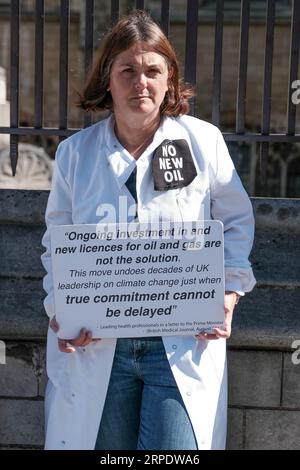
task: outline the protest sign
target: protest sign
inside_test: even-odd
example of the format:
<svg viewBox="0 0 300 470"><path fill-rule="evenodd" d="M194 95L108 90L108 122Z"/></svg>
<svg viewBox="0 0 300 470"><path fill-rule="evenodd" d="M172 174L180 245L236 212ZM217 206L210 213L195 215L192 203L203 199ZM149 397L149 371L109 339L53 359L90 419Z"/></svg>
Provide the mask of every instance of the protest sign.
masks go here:
<svg viewBox="0 0 300 470"><path fill-rule="evenodd" d="M69 339L76 337L83 326L92 332L94 337L126 337L180 335L195 334L200 331L209 331L215 326L222 327L224 318L224 267L223 226L221 221L208 221L145 225L137 223L57 226L51 228L51 246L56 318L60 325L59 337Z"/></svg>

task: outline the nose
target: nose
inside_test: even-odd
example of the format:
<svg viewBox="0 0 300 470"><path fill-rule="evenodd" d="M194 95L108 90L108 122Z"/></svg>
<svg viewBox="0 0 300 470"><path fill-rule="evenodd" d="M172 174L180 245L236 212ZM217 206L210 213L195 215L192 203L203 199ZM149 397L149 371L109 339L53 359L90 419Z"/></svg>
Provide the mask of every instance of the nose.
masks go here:
<svg viewBox="0 0 300 470"><path fill-rule="evenodd" d="M143 73L138 73L136 76L135 85L136 89L141 90L142 90L146 87L147 83L147 78L145 74Z"/></svg>

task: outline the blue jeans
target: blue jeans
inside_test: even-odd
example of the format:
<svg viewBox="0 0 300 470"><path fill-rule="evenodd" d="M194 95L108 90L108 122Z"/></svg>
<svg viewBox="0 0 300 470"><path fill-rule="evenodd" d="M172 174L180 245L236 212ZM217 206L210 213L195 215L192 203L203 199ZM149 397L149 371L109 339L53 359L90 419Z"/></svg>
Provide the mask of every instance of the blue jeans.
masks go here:
<svg viewBox="0 0 300 470"><path fill-rule="evenodd" d="M171 370L161 338L118 339L118 340L106 399L95 448L97 450L196 450L197 446L192 426Z"/></svg>

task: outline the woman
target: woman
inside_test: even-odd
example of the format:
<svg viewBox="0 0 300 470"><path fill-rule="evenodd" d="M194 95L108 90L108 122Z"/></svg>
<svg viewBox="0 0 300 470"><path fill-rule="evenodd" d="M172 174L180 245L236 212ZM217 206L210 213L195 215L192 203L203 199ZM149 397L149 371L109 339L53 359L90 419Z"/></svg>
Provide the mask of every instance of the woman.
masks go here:
<svg viewBox="0 0 300 470"><path fill-rule="evenodd" d="M110 117L72 136L60 144L57 152L54 176L46 213L47 231L43 239L46 251L41 258L47 272L44 282L46 292L45 307L51 321L48 336L47 368L49 379L46 396L46 449L223 449L225 445L227 405L226 340L230 335L233 310L239 295L252 289L255 282L248 259L253 239L253 218L251 205L234 168L220 131L210 124L188 116L188 98L192 96L192 90L179 80L178 64L174 50L158 26L144 12L136 11L120 20L107 35L100 55L81 95L81 106L88 110L112 110ZM91 333L83 329L74 340L59 339L59 327L55 319L51 266L49 229L52 225L98 223L107 204L113 205L121 221L120 201L125 199L131 204L137 202L136 211L128 213L128 222L137 215L139 222L147 221L150 213L152 221L175 220L185 221L211 218L220 220L224 223L226 288L225 301L225 327L210 334L177 337L93 340ZM153 164L153 154L166 139L175 145L184 140L187 149L184 164L185 179L178 184L167 182L162 186L161 176Z"/></svg>

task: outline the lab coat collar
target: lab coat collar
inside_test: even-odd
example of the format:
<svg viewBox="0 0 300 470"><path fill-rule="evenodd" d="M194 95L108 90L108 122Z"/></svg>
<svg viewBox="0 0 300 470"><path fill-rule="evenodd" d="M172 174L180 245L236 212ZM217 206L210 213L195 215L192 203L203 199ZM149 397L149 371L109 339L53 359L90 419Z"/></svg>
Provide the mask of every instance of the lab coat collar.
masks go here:
<svg viewBox="0 0 300 470"><path fill-rule="evenodd" d="M114 118L112 114L106 121L105 134L105 141L108 151L106 155L108 160L108 163L116 179L120 189L125 183L136 165L136 160L125 150L116 137L114 130Z"/></svg>
<svg viewBox="0 0 300 470"><path fill-rule="evenodd" d="M166 117L162 118L162 121L158 129L155 134L152 142L145 150L143 154L136 161L120 143L117 138L114 131L114 124L115 122L113 114L106 120L105 135L105 140L108 152L107 155L108 163L117 181L120 190L129 177L134 168L139 165L139 161L141 162L146 159L150 162L154 150L166 139L174 139L178 138L178 131L175 119Z"/></svg>

